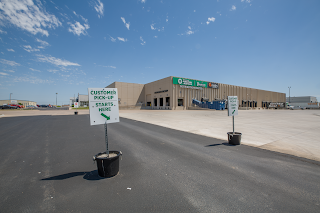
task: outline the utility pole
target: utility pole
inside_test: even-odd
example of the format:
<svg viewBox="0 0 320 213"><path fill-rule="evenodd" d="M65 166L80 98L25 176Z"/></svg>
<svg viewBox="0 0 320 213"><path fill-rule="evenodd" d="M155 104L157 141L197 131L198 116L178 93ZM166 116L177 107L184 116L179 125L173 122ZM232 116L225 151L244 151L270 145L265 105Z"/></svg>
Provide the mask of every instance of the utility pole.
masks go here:
<svg viewBox="0 0 320 213"><path fill-rule="evenodd" d="M287 88L289 88L289 104L290 102L290 92L291 86Z"/></svg>
<svg viewBox="0 0 320 213"><path fill-rule="evenodd" d="M56 93L56 108L57 106L57 94L59 93Z"/></svg>
<svg viewBox="0 0 320 213"><path fill-rule="evenodd" d="M10 93L10 105L11 103L11 95L14 93Z"/></svg>

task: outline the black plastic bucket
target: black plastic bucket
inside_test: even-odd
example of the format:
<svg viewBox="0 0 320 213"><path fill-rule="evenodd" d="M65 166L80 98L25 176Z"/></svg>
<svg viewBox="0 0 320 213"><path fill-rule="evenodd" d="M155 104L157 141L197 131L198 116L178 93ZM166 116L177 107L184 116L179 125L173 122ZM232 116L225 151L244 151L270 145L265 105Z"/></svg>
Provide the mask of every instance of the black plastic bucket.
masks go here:
<svg viewBox="0 0 320 213"><path fill-rule="evenodd" d="M73 113L76 115L79 113L77 111Z"/></svg>
<svg viewBox="0 0 320 213"><path fill-rule="evenodd" d="M104 177L111 177L117 175L119 171L119 159L120 155L122 155L121 151L109 151L109 154L115 153L117 156L109 158L105 157L101 157L102 154L106 154L106 152L100 153L99 153L93 157L94 159L97 163L98 172L99 176Z"/></svg>
<svg viewBox="0 0 320 213"><path fill-rule="evenodd" d="M228 134L228 140L229 144L236 145L240 145L241 143L241 137L242 133L236 132L232 133L234 132L230 132L226 133Z"/></svg>

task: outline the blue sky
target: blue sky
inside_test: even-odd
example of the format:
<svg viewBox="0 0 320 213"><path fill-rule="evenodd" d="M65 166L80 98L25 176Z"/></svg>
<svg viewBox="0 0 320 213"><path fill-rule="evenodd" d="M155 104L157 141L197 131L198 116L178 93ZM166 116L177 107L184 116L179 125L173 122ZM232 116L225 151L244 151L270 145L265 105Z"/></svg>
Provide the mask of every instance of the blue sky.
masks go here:
<svg viewBox="0 0 320 213"><path fill-rule="evenodd" d="M11 92L13 99L36 101L40 104L55 104L57 92L58 94L58 104L69 104L69 98L77 94L87 94L87 87L104 87L115 81L138 83L147 83L170 76L176 76L287 93L288 97L288 86L291 86L291 96L316 96L320 102L320 15L319 11L320 0L270 0L266 1L258 0L114 0L69 1L61 0L50 1L14 0L0 0L0 100L9 99Z"/></svg>

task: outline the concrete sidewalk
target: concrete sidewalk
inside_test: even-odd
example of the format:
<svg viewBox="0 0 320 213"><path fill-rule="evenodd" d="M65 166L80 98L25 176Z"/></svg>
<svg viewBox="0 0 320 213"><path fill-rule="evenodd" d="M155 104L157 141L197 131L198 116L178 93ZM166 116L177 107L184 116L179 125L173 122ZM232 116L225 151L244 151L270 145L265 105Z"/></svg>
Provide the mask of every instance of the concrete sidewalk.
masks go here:
<svg viewBox="0 0 320 213"><path fill-rule="evenodd" d="M240 110L238 116L235 116L235 131L242 133L242 144L248 145L310 159L320 161L320 110ZM227 132L232 132L232 117L227 117L227 111L195 110L180 111L162 110L120 110L120 117L136 120L178 130L220 139L227 141ZM73 115L75 110L0 110L0 117L32 116L43 115ZM78 114L89 114L89 110L78 110Z"/></svg>
<svg viewBox="0 0 320 213"><path fill-rule="evenodd" d="M275 151L313 160L320 161L320 110L251 110L245 111L240 110L238 116L235 116L235 131L242 133L242 144L258 147L264 149ZM127 118L153 124L178 130L206 136L221 139L227 141L227 132L232 132L232 117L227 117L227 111L204 111L200 110L176 111L153 111L149 110L131 111L120 111L120 117Z"/></svg>

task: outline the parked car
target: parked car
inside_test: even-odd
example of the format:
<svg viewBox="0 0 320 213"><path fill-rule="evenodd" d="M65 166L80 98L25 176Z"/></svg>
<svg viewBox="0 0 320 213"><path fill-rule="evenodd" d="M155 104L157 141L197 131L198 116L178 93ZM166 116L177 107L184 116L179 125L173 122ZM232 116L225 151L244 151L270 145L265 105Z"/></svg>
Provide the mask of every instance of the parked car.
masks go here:
<svg viewBox="0 0 320 213"><path fill-rule="evenodd" d="M289 109L293 110L294 108L294 106L288 104L287 107L287 109Z"/></svg>
<svg viewBox="0 0 320 213"><path fill-rule="evenodd" d="M2 108L3 109L18 109L18 107L16 106L7 105L3 105Z"/></svg>
<svg viewBox="0 0 320 213"><path fill-rule="evenodd" d="M18 108L24 108L24 106L17 104L9 104L10 106L14 106Z"/></svg>

